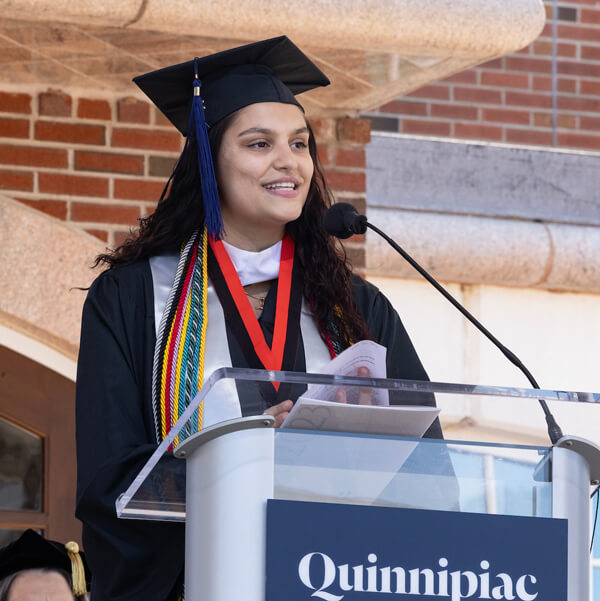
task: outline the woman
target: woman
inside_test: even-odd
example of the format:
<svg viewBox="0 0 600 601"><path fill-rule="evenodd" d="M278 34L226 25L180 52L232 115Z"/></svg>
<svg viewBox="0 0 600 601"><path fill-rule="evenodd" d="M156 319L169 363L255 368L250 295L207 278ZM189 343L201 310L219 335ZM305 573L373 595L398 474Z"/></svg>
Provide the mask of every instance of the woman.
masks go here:
<svg viewBox="0 0 600 601"><path fill-rule="evenodd" d="M285 36L246 46L142 76L136 82L187 138L185 148L153 215L142 221L139 233L116 250L97 259L110 267L92 284L84 307L77 390L78 480L78 515L84 524L84 546L94 575L92 601L115 599L176 599L181 590L183 562L183 528L177 524L117 521L114 508L115 497L124 490L202 384L203 377L222 365L302 371L315 369L355 341L372 338L388 348L388 377L427 379L404 328L388 301L372 286L351 274L342 252L323 230L320 220L331 199L317 160L316 142L295 94L330 82ZM277 390L271 385L237 392L242 415L270 412L279 426L292 406L293 391L282 385ZM190 111L190 89L201 89L204 101L196 91ZM440 436L438 424L428 435ZM203 427L199 416L195 428Z"/></svg>

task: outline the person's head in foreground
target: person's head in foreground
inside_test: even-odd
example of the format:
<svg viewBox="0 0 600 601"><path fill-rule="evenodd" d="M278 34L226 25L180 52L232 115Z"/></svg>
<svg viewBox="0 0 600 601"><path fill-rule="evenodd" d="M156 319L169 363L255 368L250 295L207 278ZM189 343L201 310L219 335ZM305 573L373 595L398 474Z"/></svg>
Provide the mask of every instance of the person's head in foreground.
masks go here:
<svg viewBox="0 0 600 601"><path fill-rule="evenodd" d="M74 599L83 599L87 590L86 573L77 544L73 542L63 544L47 540L32 530L26 530L20 538L0 549L0 601L74 601Z"/></svg>

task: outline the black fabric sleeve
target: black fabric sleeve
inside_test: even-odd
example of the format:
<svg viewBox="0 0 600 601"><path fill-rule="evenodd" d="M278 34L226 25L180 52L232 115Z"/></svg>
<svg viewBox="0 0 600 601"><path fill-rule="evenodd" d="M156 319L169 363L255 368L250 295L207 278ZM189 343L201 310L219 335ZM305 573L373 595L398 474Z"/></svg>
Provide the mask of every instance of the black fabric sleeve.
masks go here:
<svg viewBox="0 0 600 601"><path fill-rule="evenodd" d="M370 333L376 342L387 348L387 377L395 379L422 380L429 380L428 376L404 327L399 316L387 298L373 285L358 276L354 276L353 287L353 295L359 310L365 319ZM390 404L414 404L435 406L435 398L433 394L423 395L414 395L390 390ZM437 418L423 436L429 438L442 438L442 429Z"/></svg>
<svg viewBox="0 0 600 601"><path fill-rule="evenodd" d="M156 447L149 394L151 383L151 355L154 347L153 312L148 302L149 267L146 271L133 269L102 274L90 288L83 310L81 339L77 379L77 457L78 463L77 516L83 523L83 544L92 573L92 601L175 600L181 588L184 550L184 524L117 519L114 500L126 489Z"/></svg>

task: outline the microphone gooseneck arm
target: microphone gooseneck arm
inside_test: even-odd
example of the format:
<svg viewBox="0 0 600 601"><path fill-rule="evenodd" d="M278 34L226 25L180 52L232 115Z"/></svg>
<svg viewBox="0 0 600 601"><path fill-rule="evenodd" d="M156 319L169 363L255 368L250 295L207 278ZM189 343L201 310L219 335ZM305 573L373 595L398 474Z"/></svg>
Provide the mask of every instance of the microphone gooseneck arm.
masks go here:
<svg viewBox="0 0 600 601"><path fill-rule="evenodd" d="M405 251L392 239L386 234L378 228L367 221L365 221L367 227L374 231L384 239L421 275L433 286L481 332L495 345L512 364L522 371L529 381L534 389L541 389L533 376L516 355L505 346L480 322ZM550 439L554 445L563 435L561 430L544 399L539 399L540 404L544 412Z"/></svg>

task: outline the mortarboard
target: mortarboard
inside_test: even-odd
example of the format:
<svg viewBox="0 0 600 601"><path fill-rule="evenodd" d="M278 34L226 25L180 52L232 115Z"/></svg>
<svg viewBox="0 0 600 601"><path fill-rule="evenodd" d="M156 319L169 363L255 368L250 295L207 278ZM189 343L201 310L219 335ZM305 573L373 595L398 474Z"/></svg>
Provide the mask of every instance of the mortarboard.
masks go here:
<svg viewBox="0 0 600 601"><path fill-rule="evenodd" d="M186 148L191 138L198 144L198 158L207 229L212 237L219 238L223 230L214 171L208 138L207 129L236 111L248 105L265 102L279 102L301 106L296 99L295 95L317 87L329 85L330 81L316 65L285 35L253 43L154 71L137 77L133 80L180 132L187 137Z"/></svg>
<svg viewBox="0 0 600 601"><path fill-rule="evenodd" d="M0 549L0 580L23 570L46 568L61 570L71 575L73 595L81 595L86 592L91 576L84 562L77 543L71 542L63 544L45 539L33 530L27 529L19 538Z"/></svg>

